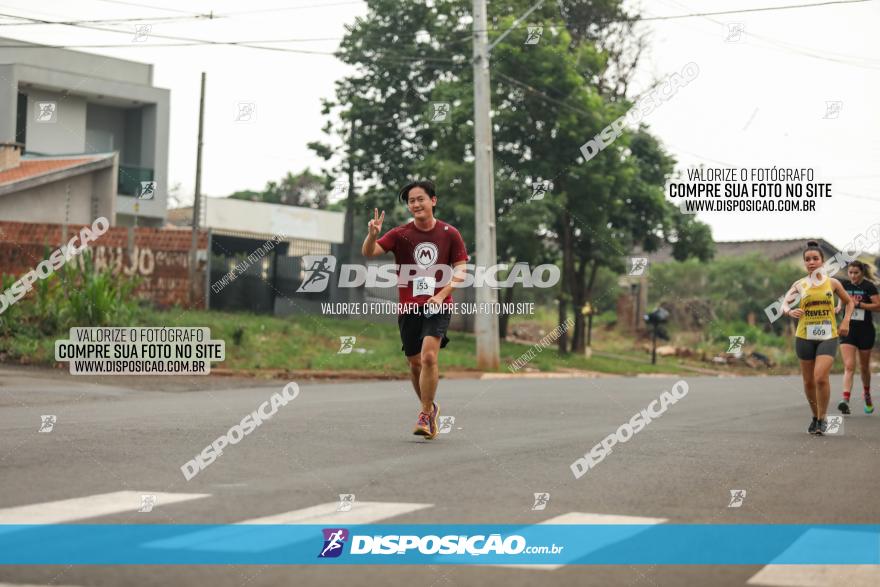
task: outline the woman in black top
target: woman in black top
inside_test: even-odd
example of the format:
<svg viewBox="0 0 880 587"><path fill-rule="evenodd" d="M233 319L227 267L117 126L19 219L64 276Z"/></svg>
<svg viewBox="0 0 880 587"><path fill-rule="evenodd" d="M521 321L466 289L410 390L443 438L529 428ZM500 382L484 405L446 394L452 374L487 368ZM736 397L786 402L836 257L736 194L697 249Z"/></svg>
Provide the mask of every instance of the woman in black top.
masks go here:
<svg viewBox="0 0 880 587"><path fill-rule="evenodd" d="M865 412L869 414L874 412L870 394L870 358L875 339L875 330L872 319L872 310L880 310L880 296L874 282L875 278L871 266L857 260L849 264L847 270L849 280L841 280L841 284L855 303L855 309L851 318L850 329L846 336L840 336L840 347L845 369L843 388L843 400L837 405L842 414L850 414L849 402L855 369L855 358L858 353L860 368L860 372L864 390ZM835 311L840 312L842 306L838 305Z"/></svg>

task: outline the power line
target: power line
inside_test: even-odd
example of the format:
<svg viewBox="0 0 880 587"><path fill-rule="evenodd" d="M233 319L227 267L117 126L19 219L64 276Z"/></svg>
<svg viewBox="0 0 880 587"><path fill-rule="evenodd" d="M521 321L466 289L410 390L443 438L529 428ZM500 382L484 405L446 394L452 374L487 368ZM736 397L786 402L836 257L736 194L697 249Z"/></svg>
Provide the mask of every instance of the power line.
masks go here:
<svg viewBox="0 0 880 587"><path fill-rule="evenodd" d="M151 32L148 36L156 38L177 41L183 41L187 43L170 46L207 45L234 46L271 51L304 54L311 54L331 56L337 56L336 52L328 52L304 50L281 47L268 47L255 44L263 41L217 41L188 37L157 34ZM400 56L390 52L377 54L378 58L391 61L402 61L413 62L424 61L429 62L458 63L467 64L467 59L459 60L448 58L413 56ZM89 25L66 24L63 26L120 34L131 35L132 31L121 30ZM12 45L21 48L25 47L38 48L73 48L76 46L64 45L51 46L47 45ZM0 16L10 16L17 18L29 20L36 23L49 24L55 24L54 22L30 17L22 17L0 13ZM133 44L119 45L125 47L133 46ZM286 42L283 40L274 40L273 42ZM138 46L150 46L144 44Z"/></svg>
<svg viewBox="0 0 880 587"><path fill-rule="evenodd" d="M118 0L93 0L99 2L103 2L128 6L142 7L184 14L184 16L148 17L126 17L102 19L55 21L40 22L0 23L0 26L31 26L41 24L54 24L65 25L88 24L115 23L150 21L157 22L167 22L208 19L208 20L255 14L298 10L303 9L344 5L361 4L364 0L352 0L341 2L292 6L274 8L234 11L216 15L213 11L206 13L200 13ZM28 18L12 15L5 15L12 18Z"/></svg>
<svg viewBox="0 0 880 587"><path fill-rule="evenodd" d="M20 22L0 23L0 26L31 26L47 24L58 25L100 24L109 23L144 22L175 22L191 20L210 20L222 17L208 13L189 16L147 17L112 18L108 19L74 20L62 21L28 22ZM29 17L23 17L11 15L3 15L13 18L18 18L23 19Z"/></svg>
<svg viewBox="0 0 880 587"><path fill-rule="evenodd" d="M184 41L184 43L154 44L147 45L142 43L136 44L131 43L115 45L117 47L144 47L210 45L245 47L255 49L289 53L331 56L338 57L337 52L315 51L282 47L267 47L253 43L261 43L265 41L218 41L188 37L156 34L151 32L148 36L156 38L178 41ZM465 58L458 59L422 56L402 56L393 52L378 53L375 59L379 60L411 62L436 62L465 65L470 62ZM89 25L66 24L63 26L120 34L131 35L132 31L121 30ZM2 45L7 47L26 48L76 48L97 47L93 45ZM47 24L56 24L51 21L47 21L30 17L22 17L0 13L0 17L5 16L29 20L33 22ZM292 40L269 40L273 43L288 42ZM98 45L104 48L111 48L111 44ZM296 41L301 39L292 39Z"/></svg>
<svg viewBox="0 0 880 587"><path fill-rule="evenodd" d="M585 110L565 103L550 96L544 92L535 88L528 84L521 82L498 71L494 71L492 75L503 79L510 83L524 88L531 92L543 97L547 101L568 109L588 116L592 116L592 114Z"/></svg>
<svg viewBox="0 0 880 587"><path fill-rule="evenodd" d="M287 11L309 8L333 6L357 4L362 4L365 0L354 0L341 2L303 5L274 8L248 10L227 12L224 16L234 16L252 14Z"/></svg>
<svg viewBox="0 0 880 587"><path fill-rule="evenodd" d="M761 7L721 11L709 12L698 12L675 15L647 16L637 16L629 18L623 18L599 20L587 23L591 26L622 23L632 23L702 17L760 12L806 8L818 7L841 4L852 4L870 2L875 0L830 0L825 2L768 7ZM511 28L526 29L533 25L526 24ZM556 24L560 26L568 26L564 21ZM489 33L495 29L488 29Z"/></svg>
<svg viewBox="0 0 880 587"><path fill-rule="evenodd" d="M766 44L764 48L774 49L778 51L791 53L826 61L870 69L880 69L880 68L870 66L880 64L880 61L869 58L849 55L839 54L835 57L831 52L825 52L829 54L814 53L807 49L762 36L755 33L749 32L748 35ZM709 17L704 17L707 21L723 26L725 23ZM672 3L683 8L689 7L675 0L668 0ZM849 61L846 59L857 60L859 62Z"/></svg>
<svg viewBox="0 0 880 587"><path fill-rule="evenodd" d="M592 114L585 110L565 103L550 96L544 92L524 83L509 77L502 73L495 71L494 76L504 79L510 83L520 86L543 98L545 102L549 102L573 111L589 116ZM740 166L697 154L667 143L669 146L678 151L686 153L696 158L724 165L728 167L735 168ZM840 191L835 192L840 196L872 201L875 202L880 202L880 198Z"/></svg>
<svg viewBox="0 0 880 587"><path fill-rule="evenodd" d="M64 49L89 48L171 47L212 45L238 46L248 48L308 55L338 56L337 52L312 51L278 47L266 47L259 44L268 43L301 42L308 39L233 41L216 41L205 39L156 34L150 33L151 37L176 41L184 41L184 43L148 44L120 44L42 45L46 47ZM732 10L649 17L637 17L625 19L614 19L592 23L600 25L625 22L634 22L701 17L716 15L785 10L843 4L865 3L872 0L830 0L825 2L769 7L761 7ZM132 34L128 31L95 26L85 21L53 21L0 13L0 17L6 17L29 21L28 23L0 23L0 26L15 24L55 24L119 34ZM217 15L197 15L191 12L189 17L169 17L179 19L202 18L221 18L240 15L263 13L314 7L319 5L300 5L288 7L233 12ZM461 59L413 56L404 56L387 51L379 59L402 62L441 62L457 64L462 62ZM117 0L98 0L103 2L146 7L154 9L187 13L182 11ZM816 55L804 54L810 56L825 59L849 65L871 69L878 69L869 66ZM320 5L325 6L361 3L359 0ZM105 20L96 22L125 22L125 18L121 20ZM148 19L141 17L130 21ZM510 29L522 28L527 24Z"/></svg>
<svg viewBox="0 0 880 587"><path fill-rule="evenodd" d="M649 21L660 20L669 20L682 18L701 17L736 14L772 11L804 8L808 8L842 4L851 4L869 2L874 0L831 0L825 2L804 4L788 5L773 7L762 7L721 11L664 16L648 17L641 17L633 20Z"/></svg>
<svg viewBox="0 0 880 587"><path fill-rule="evenodd" d="M196 14L191 11L177 9L157 6L133 2L129 2L121 0L95 0L93 1L127 6L132 6L177 13L188 14Z"/></svg>

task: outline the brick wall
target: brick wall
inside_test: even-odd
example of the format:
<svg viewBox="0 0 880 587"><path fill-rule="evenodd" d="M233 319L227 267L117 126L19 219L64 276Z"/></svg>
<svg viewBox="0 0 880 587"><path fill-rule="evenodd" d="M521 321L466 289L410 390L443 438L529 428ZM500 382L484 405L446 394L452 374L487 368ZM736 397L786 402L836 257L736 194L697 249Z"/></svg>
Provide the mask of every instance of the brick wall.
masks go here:
<svg viewBox="0 0 880 587"><path fill-rule="evenodd" d="M140 298L149 300L161 308L177 304L189 306L189 256L192 234L190 229L140 228L113 227L89 245L97 269L110 267L114 274L140 277L141 282L135 293ZM65 238L64 226L59 224L43 224L0 221L0 274L12 274L19 277L36 267L46 256L79 233L83 225L68 225ZM200 260L196 275L200 295L195 307L205 308L205 262ZM208 246L208 236L205 230L199 234L197 248L206 253ZM69 262L82 266L81 256L77 256ZM204 252L200 256L206 258Z"/></svg>

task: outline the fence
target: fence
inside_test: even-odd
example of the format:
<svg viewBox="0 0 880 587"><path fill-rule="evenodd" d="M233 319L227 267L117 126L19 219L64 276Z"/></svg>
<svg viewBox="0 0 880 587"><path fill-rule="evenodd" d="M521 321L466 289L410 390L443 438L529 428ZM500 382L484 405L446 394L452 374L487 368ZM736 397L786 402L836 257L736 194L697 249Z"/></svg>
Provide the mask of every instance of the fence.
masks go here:
<svg viewBox="0 0 880 587"><path fill-rule="evenodd" d="M342 260L341 244L327 245L323 248L315 244L294 243L289 246L285 243L279 246L257 263L243 263L244 255L234 255L230 253L231 244L221 247L214 247L211 259L211 278L212 288L210 305L211 309L244 310L281 316L305 314L321 315L323 303L356 302L398 302L398 293L396 287L375 287L339 288L335 274L329 281L324 291L309 293L297 291L310 274L309 267L305 267L302 255L327 254ZM457 316L453 317L450 327L456 330L472 331L472 316ZM367 259L356 253L350 263L378 266L394 262L389 258ZM471 288L453 292L457 302L474 302L474 292ZM396 315L369 315L361 318L373 321L391 323L396 322ZM234 278L220 288L217 284L238 265L240 269ZM260 245L254 240L249 246L254 250Z"/></svg>

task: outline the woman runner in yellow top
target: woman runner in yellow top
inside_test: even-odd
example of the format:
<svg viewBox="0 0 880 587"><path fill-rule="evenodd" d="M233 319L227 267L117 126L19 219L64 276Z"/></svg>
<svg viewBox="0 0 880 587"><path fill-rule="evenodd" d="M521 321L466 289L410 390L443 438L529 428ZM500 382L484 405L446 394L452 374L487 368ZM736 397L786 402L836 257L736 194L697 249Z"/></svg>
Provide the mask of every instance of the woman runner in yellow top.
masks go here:
<svg viewBox="0 0 880 587"><path fill-rule="evenodd" d="M795 350L800 361L805 393L814 416L807 431L812 434L823 435L827 429L826 413L830 398L829 374L838 348L838 334L845 336L849 331L850 319L855 305L839 281L824 273L824 254L816 241L809 241L803 255L805 266L810 275L795 282L787 293L782 306L783 313L799 320L795 340ZM834 294L839 297L846 310L839 328L836 324ZM799 308L791 309L790 304L796 305L799 296Z"/></svg>

